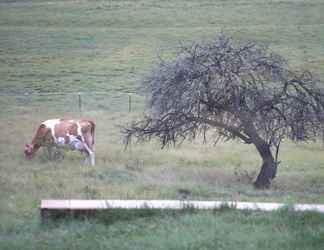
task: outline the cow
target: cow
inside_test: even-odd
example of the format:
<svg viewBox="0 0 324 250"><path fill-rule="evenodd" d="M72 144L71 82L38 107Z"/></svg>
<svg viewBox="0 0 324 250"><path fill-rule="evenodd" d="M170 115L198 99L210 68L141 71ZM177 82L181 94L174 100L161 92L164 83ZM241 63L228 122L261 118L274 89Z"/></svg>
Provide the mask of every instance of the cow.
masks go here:
<svg viewBox="0 0 324 250"><path fill-rule="evenodd" d="M81 120L69 119L51 119L45 121L41 123L36 132L32 140L31 144L26 144L24 152L26 159L32 159L40 147L46 147L51 156L52 148L62 148L79 151L87 156L86 157L85 162L93 166L95 165L95 156L93 148L94 142L95 123L90 120L79 119Z"/></svg>

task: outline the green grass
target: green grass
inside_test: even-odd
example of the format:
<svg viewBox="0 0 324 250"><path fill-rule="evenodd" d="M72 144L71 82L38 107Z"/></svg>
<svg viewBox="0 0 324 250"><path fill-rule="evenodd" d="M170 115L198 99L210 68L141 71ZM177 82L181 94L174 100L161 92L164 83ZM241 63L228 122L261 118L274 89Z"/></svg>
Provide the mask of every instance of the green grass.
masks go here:
<svg viewBox="0 0 324 250"><path fill-rule="evenodd" d="M12 3L0 3L0 71L1 77L0 88L6 92L20 93L38 91L77 90L89 90L89 88L99 90L123 89L134 90L142 76L149 69L159 53L168 57L182 41L209 39L221 31L227 32L237 38L257 40L265 43L288 58L291 64L298 67L311 69L323 76L324 54L322 31L324 27L324 2L319 0L306 1L213 1L209 0L199 1L186 1L182 0L170 1L145 0L129 1L82 1L16 1Z"/></svg>
<svg viewBox="0 0 324 250"><path fill-rule="evenodd" d="M187 199L210 200L228 200L297 203L323 203L324 157L321 144L297 145L286 142L282 147L281 158L282 164L270 190L256 190L250 185L259 167L260 161L253 147L236 142L222 143L215 146L187 142L180 147L161 151L157 142L141 145L133 145L129 151L124 151L122 140L115 125L128 119L123 113L88 112L97 121L96 154L97 163L95 167L83 166L79 154L75 152L67 152L64 160L59 162L49 162L41 151L33 161L25 161L22 152L24 142L29 141L37 122L54 114L43 111L32 114L20 114L1 120L3 125L0 147L1 168L0 189L0 249L7 249L178 249L223 249L236 249L240 248L263 249L273 248L280 249L306 249L320 249L324 239L323 216L309 213L295 215L288 211L280 213L250 213L229 211L192 213L188 212L178 215L168 214L143 216L134 214L108 215L83 221L61 221L43 226L40 221L38 208L40 199L184 199L183 193L185 189ZM313 220L307 219L314 216Z"/></svg>
<svg viewBox="0 0 324 250"><path fill-rule="evenodd" d="M129 213L127 218L120 217L117 212L102 214L95 219L75 220L64 220L54 223L39 225L39 221L34 221L30 226L4 230L0 237L2 241L2 249L283 249L287 250L306 249L322 249L324 241L324 216L314 213L292 213L288 211L283 211L271 213L252 212L239 212L226 209L220 212L201 212L197 213L187 212L151 212L133 217Z"/></svg>
<svg viewBox="0 0 324 250"><path fill-rule="evenodd" d="M40 224L38 206L41 199L95 198L104 199L182 199L185 192L188 199L295 202L324 203L324 145L317 143L295 145L285 141L280 152L281 163L278 174L270 190L255 190L251 184L259 169L260 160L253 146L243 145L238 142L221 143L213 147L210 143L204 146L198 141L186 142L180 147L161 150L155 141L142 145L133 145L130 150L124 151L123 139L120 134L118 126L141 114L144 108L144 98L140 92L132 95L132 113L128 112L128 92L138 91L142 77L150 71L158 55L168 58L173 56L180 41L188 41L210 39L222 30L238 39L255 40L267 45L287 58L292 67L310 69L323 78L324 54L324 2L320 0L272 0L233 1L191 0L160 1L154 0L120 1L81 1L0 1L0 223L0 249L215 249L322 249L324 233L322 216L314 213L296 214L285 211L273 213L252 213L231 211L153 215L147 216L130 216L130 222L113 214L114 222L109 221L110 216L82 221L62 221L46 225ZM68 117L80 115L94 119L97 125L96 138L96 167L92 168L80 164L82 158L76 152L68 152L62 162L49 162L41 151L33 161L25 161L22 151L25 143L30 141L35 130L41 121L53 117ZM78 110L78 96L74 94L64 95L48 95L43 92L82 92L82 115ZM105 93L89 94L90 90Z"/></svg>

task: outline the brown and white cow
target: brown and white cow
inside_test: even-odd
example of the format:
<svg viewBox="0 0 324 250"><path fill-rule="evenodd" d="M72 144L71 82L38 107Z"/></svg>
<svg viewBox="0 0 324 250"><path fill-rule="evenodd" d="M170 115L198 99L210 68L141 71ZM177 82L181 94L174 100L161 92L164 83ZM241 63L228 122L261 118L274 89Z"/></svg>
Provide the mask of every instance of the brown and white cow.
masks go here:
<svg viewBox="0 0 324 250"><path fill-rule="evenodd" d="M26 144L24 152L27 159L33 158L35 154L40 147L47 147L50 153L54 147L80 151L81 153L85 153L86 157L85 161L93 166L95 165L95 155L93 149L94 141L95 123L89 120L59 119L50 119L42 122L32 140L31 144Z"/></svg>

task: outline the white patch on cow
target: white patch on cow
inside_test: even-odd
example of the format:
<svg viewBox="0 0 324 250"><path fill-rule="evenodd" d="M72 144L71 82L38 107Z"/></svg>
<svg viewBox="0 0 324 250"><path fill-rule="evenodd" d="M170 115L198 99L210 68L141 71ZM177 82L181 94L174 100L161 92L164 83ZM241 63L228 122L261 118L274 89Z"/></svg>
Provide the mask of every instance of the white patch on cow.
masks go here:
<svg viewBox="0 0 324 250"><path fill-rule="evenodd" d="M84 142L82 142L75 136L68 133L67 134L68 138L69 136L69 144L72 150L77 150L81 151L84 148L83 143Z"/></svg>
<svg viewBox="0 0 324 250"><path fill-rule="evenodd" d="M63 137L58 137L57 140L56 144L57 143L59 145L64 145L65 143L65 138Z"/></svg>
<svg viewBox="0 0 324 250"><path fill-rule="evenodd" d="M82 142L85 142L82 132L81 126L79 122L75 123L77 124L77 133L81 138Z"/></svg>
<svg viewBox="0 0 324 250"><path fill-rule="evenodd" d="M46 127L51 129L51 132L55 142L57 143L57 139L55 135L55 131L54 129L56 125L60 123L60 119L49 119L51 120L47 120L42 123L42 124L46 126Z"/></svg>

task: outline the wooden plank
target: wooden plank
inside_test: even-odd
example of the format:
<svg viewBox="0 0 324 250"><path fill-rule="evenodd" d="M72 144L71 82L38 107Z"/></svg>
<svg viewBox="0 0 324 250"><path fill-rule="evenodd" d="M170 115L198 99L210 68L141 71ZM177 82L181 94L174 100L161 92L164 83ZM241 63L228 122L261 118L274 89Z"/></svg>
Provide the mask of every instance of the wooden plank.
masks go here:
<svg viewBox="0 0 324 250"><path fill-rule="evenodd" d="M198 209L219 209L223 207L229 207L241 210L250 210L271 211L280 209L288 206L291 209L295 211L314 211L324 213L324 204L299 204L289 205L282 203L272 203L250 202L220 201L200 201L178 200L41 200L40 210L49 212L52 211L58 211L62 210L67 211L75 211L73 210L82 211L88 211L110 209L167 209L176 210L189 208Z"/></svg>

